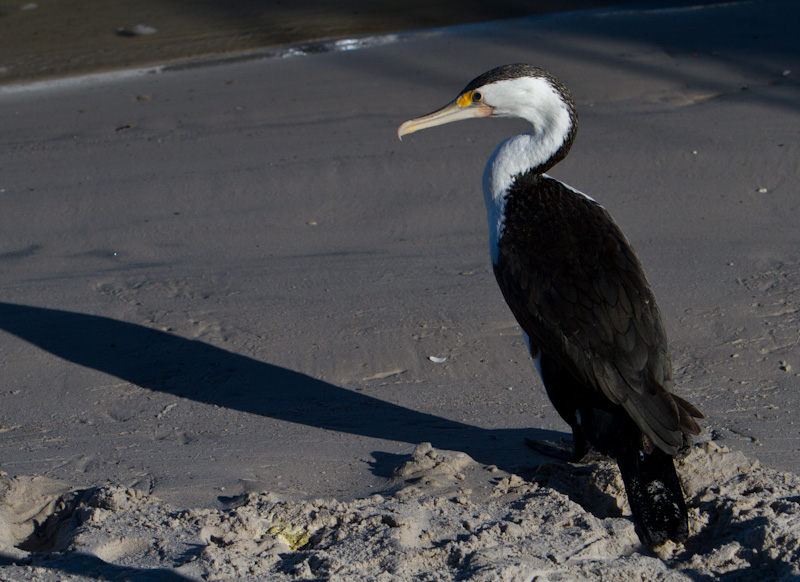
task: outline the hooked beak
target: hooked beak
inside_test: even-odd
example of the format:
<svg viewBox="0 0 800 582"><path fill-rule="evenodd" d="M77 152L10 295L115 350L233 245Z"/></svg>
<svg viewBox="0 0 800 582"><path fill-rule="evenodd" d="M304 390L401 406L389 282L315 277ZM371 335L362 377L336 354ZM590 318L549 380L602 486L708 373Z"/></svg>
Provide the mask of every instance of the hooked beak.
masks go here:
<svg viewBox="0 0 800 582"><path fill-rule="evenodd" d="M493 108L485 104L469 101L465 102L464 96L461 97L438 110L424 116L409 120L400 125L398 129L398 138L402 139L402 136L424 129L464 119L479 118L493 115Z"/></svg>

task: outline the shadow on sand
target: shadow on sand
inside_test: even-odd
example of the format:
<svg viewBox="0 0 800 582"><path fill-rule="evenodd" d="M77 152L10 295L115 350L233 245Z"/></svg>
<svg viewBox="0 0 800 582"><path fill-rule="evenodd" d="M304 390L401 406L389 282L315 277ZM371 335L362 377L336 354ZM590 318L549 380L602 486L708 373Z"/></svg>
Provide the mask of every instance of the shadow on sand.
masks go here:
<svg viewBox="0 0 800 582"><path fill-rule="evenodd" d="M524 455L526 464L538 464L536 456L522 445L525 438L556 440L566 435L557 432L533 429L487 430L393 404L284 368L230 352L212 345L110 318L0 302L0 328L66 361L100 371L149 390L164 392L186 399L318 428L375 438L411 443L430 442L437 448L465 451L478 462L509 469L520 464L519 457ZM375 473L385 473L389 460L378 452Z"/></svg>

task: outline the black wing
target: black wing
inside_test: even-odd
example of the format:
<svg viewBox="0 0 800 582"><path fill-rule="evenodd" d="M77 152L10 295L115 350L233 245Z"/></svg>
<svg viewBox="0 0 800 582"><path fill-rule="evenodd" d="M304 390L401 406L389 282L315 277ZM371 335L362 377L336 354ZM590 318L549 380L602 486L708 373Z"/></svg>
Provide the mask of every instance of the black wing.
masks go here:
<svg viewBox="0 0 800 582"><path fill-rule="evenodd" d="M506 215L495 272L504 296L516 318L535 346L555 360L586 386L604 395L611 403L622 406L639 427L657 446L670 454L675 454L682 445L684 433L698 434L700 429L692 417L703 417L695 407L670 393L672 386L671 360L666 336L656 302L638 259L621 231L608 213L597 203L548 176L529 174L518 178L507 194Z"/></svg>

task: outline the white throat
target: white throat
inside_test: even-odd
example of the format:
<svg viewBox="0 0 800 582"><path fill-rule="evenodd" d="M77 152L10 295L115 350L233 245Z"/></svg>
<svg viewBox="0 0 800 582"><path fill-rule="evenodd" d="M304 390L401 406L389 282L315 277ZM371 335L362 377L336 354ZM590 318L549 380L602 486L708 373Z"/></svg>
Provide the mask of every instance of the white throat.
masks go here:
<svg viewBox="0 0 800 582"><path fill-rule="evenodd" d="M502 142L496 149L487 163L483 177L483 187L490 232L490 248L493 263L497 262L498 250L497 245L503 233L503 219L507 192L516 177L529 170L543 165L555 155L564 143L572 128L569 109L555 88L545 79L528 77L496 82L482 88L485 101L494 108L496 116L516 117L528 120L534 126L530 132L512 137Z"/></svg>

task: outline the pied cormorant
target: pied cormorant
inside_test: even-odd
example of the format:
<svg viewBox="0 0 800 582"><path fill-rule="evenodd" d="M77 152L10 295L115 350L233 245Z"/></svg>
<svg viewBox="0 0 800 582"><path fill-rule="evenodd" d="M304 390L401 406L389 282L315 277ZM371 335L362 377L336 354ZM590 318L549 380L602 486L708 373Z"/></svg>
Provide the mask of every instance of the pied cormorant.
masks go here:
<svg viewBox="0 0 800 582"><path fill-rule="evenodd" d="M617 460L640 539L648 546L657 546L669 539L681 543L688 535L687 510L673 458L688 447L690 436L701 432L695 419L704 417L694 405L672 393L672 368L667 339L656 300L637 257L623 233L607 211L587 195L545 174L567 155L577 132L577 110L568 89L550 73L532 65L516 64L494 68L471 81L453 102L430 114L404 122L398 129L398 136L458 120L482 117L516 117L532 123L532 131L502 141L490 158L483 174L483 188L489 224L491 260L501 292L521 327L549 397L559 414L573 428L574 460L583 459L589 446Z"/></svg>

